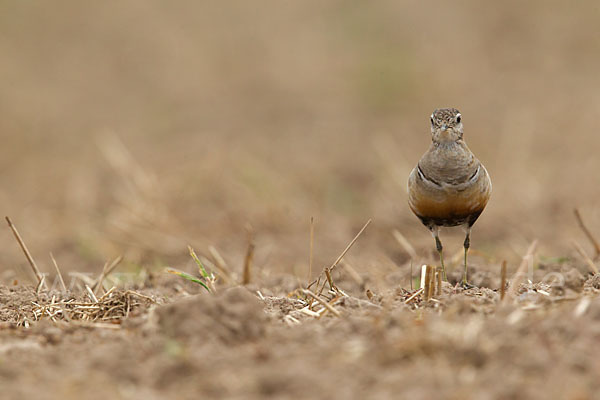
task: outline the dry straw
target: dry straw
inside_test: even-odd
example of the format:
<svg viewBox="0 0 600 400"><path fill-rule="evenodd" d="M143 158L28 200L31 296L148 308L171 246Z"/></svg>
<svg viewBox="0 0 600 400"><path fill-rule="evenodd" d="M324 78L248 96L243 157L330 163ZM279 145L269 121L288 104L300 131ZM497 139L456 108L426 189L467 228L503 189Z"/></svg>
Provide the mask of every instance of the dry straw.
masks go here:
<svg viewBox="0 0 600 400"><path fill-rule="evenodd" d="M523 257L522 261L514 276L514 278L509 287L508 292L512 297L516 297L518 293L518 289L520 285L524 280L526 276L526 272L528 268L533 262L533 256L537 246L537 240L534 240L530 245L526 253Z"/></svg>
<svg viewBox="0 0 600 400"><path fill-rule="evenodd" d="M227 283L233 283L235 280L227 264L224 259L219 252L214 246L208 246L208 250L214 262L215 267L219 270L219 276L224 279Z"/></svg>
<svg viewBox="0 0 600 400"><path fill-rule="evenodd" d="M58 265L52 253L50 251L50 256L52 261L55 268L60 281L63 292L66 292L67 290L64 280Z"/></svg>
<svg viewBox="0 0 600 400"><path fill-rule="evenodd" d="M341 315L339 311L334 308L331 304L325 301L315 294L309 290L305 289L300 289L301 292L305 295L309 296L320 304L326 309L335 315L339 317ZM330 302L334 302L333 300Z"/></svg>
<svg viewBox="0 0 600 400"><path fill-rule="evenodd" d="M38 281L38 289L44 284L44 278L36 264L32 256L20 235L10 218L7 215L5 218L16 239L25 255L25 256L31 267Z"/></svg>
<svg viewBox="0 0 600 400"><path fill-rule="evenodd" d="M309 283L312 276L313 257L314 253L314 217L311 216L310 221L310 229L309 250L309 265L308 278L307 280Z"/></svg>
<svg viewBox="0 0 600 400"><path fill-rule="evenodd" d="M505 259L502 263L501 270L501 287L500 285L501 300L504 300L505 295L506 291L507 268L507 264Z"/></svg>
<svg viewBox="0 0 600 400"><path fill-rule="evenodd" d="M587 254L583 248L579 243L574 240L572 240L572 244L575 249L580 255L586 263L588 266L591 272L595 274L598 274L598 269L594 262Z"/></svg>
<svg viewBox="0 0 600 400"><path fill-rule="evenodd" d="M102 286L103 282L108 275L113 272L116 267L120 264L123 259L121 255L116 258L110 263L106 262L100 275L96 281L93 287L93 293L97 293Z"/></svg>
<svg viewBox="0 0 600 400"><path fill-rule="evenodd" d="M430 265L426 265L425 268L425 280L424 284L425 300L428 300L427 301L431 299L434 291L435 285L434 277L435 271L435 267Z"/></svg>
<svg viewBox="0 0 600 400"><path fill-rule="evenodd" d="M600 244L585 224L581 215L579 209L575 208L574 211L575 216L580 227L588 239L592 244L594 248L595 252L594 259L597 260L600 256Z"/></svg>
<svg viewBox="0 0 600 400"><path fill-rule="evenodd" d="M405 304L408 304L414 300L425 290L424 288L420 288L414 293L406 300L405 299Z"/></svg>
<svg viewBox="0 0 600 400"><path fill-rule="evenodd" d="M33 320L38 321L44 318L48 318L54 322L66 321L73 325L79 325L87 322L86 326L107 328L110 327L118 329L120 321L128 316L132 309L144 304L157 303L152 298L130 290L124 291L113 287L102 296L97 298L90 287L86 285L86 292L91 301L83 301L71 298L58 300L53 296L50 302L46 303L39 301L33 301ZM102 322L111 324L109 325L102 325ZM93 326L88 324L93 322Z"/></svg>
<svg viewBox="0 0 600 400"><path fill-rule="evenodd" d="M345 255L351 248L372 221L373 220L369 219L342 252L330 267L325 267L317 279L310 283L307 287L309 290L314 284L318 284L320 278L328 272L331 273L332 270L338 265ZM322 288L319 292L319 295L322 291Z"/></svg>
<svg viewBox="0 0 600 400"><path fill-rule="evenodd" d="M365 283L364 279L361 276L348 262L344 260L341 264L344 268L352 280L354 280L357 285L362 289L360 290L364 289Z"/></svg>
<svg viewBox="0 0 600 400"><path fill-rule="evenodd" d="M243 275L242 284L245 285L249 284L251 281L251 273L253 261L255 246L253 239L253 234L249 229L248 238L248 244L247 251L245 257L243 271Z"/></svg>

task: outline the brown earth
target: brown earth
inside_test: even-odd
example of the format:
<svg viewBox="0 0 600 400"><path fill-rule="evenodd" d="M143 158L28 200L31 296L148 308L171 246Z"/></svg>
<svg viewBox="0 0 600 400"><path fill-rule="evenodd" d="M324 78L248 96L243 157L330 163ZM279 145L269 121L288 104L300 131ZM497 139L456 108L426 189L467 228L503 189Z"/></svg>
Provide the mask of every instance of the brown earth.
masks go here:
<svg viewBox="0 0 600 400"><path fill-rule="evenodd" d="M501 302L499 291L487 288L460 289L444 282L443 293L426 302L421 295L406 304L412 292L398 288L368 298L349 282L342 282L358 295L349 294L332 303L339 314L309 315L302 311L308 304L301 296L284 295L291 288L270 286L277 294L265 295L244 287L220 288L216 296L205 292L153 303L138 303L127 318L116 319L117 324L90 322L81 325L43 317L38 323L30 310L32 302L49 305L51 296L22 287L1 289L2 313L0 377L5 398L162 398L166 397L189 398L388 398L392 397L431 398L544 398L591 399L600 388L597 378L600 361L593 349L600 338L600 305L598 275L586 278L576 269L567 270L577 278L554 284L522 285L517 298ZM15 327L24 317L33 322L29 329ZM138 288L150 294L155 287ZM322 307L315 304L312 309L319 312ZM54 293L59 303L61 294Z"/></svg>
<svg viewBox="0 0 600 400"><path fill-rule="evenodd" d="M14 2L0 4L0 76L0 211L14 221L45 277L48 288L37 293L29 266L8 227L0 230L0 397L59 398L318 398L594 398L597 391L600 277L589 273L599 257L572 214L577 207L593 235L600 236L598 133L600 49L597 2L590 1L425 2L384 0L376 2L208 2L110 1L87 3L72 0L56 3ZM451 106L462 110L466 141L490 173L494 187L491 201L473 229L469 266L474 289L447 287L434 300L405 302L418 283L417 266L438 262L432 238L407 207L406 178L429 144L429 116L434 108ZM332 274L336 286L346 294L333 302L340 316L310 314L298 289L332 263L368 219L373 221ZM533 240L539 243L517 296L499 305L500 265L507 261L509 283ZM217 295L163 271L167 266L197 275L197 268L187 252L190 243L217 278ZM451 285L461 280L462 231L442 232ZM83 284L92 285L105 264L121 254L124 261L103 282L109 295L93 300ZM240 289L249 238L255 244L250 284ZM312 274L309 278L310 218L315 220ZM69 290L62 291L49 252L53 252ZM399 245L398 232L409 244ZM216 267L223 263L229 276Z"/></svg>

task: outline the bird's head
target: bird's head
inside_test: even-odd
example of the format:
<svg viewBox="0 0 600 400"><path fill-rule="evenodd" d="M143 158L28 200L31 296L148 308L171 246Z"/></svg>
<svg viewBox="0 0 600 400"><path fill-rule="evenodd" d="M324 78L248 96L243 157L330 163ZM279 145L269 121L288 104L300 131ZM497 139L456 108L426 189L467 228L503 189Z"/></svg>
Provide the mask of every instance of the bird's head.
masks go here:
<svg viewBox="0 0 600 400"><path fill-rule="evenodd" d="M455 142L462 139L463 133L462 117L459 111L454 108L435 109L431 116L431 126L432 140L437 143L446 143Z"/></svg>

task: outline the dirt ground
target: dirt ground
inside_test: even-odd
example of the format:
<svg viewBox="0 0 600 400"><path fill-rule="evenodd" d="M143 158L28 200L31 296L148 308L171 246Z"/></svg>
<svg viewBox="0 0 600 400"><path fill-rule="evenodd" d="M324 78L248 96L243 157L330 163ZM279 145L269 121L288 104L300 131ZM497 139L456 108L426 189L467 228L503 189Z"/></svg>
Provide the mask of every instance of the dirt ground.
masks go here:
<svg viewBox="0 0 600 400"><path fill-rule="evenodd" d="M31 304L40 304L53 311L51 304L74 295L51 293L36 294L32 287L1 287L2 314L0 375L5 398L208 398L405 398L517 399L538 398L593 399L600 388L597 375L600 365L595 349L600 336L600 274L586 278L578 269L566 264L556 269L569 278L563 282L521 285L517 298L501 302L498 290L485 287L464 290L444 282L442 293L427 301L420 295L409 301L414 291L399 288L367 297L356 283L341 280L338 284L350 289L344 297L328 293L337 316L316 303L309 309L305 296L291 295L297 284L272 281L265 293L249 287L220 288L217 294L189 293L176 282L136 289L155 298L132 303L130 314L118 318L102 317L94 322L63 321L61 313L53 319L35 317ZM23 319L32 321L28 328L23 328ZM124 293L112 292L117 298Z"/></svg>
<svg viewBox="0 0 600 400"><path fill-rule="evenodd" d="M0 95L0 210L14 222L44 277L42 288L8 226L0 230L0 382L2 398L353 398L594 399L598 392L600 316L598 253L572 213L577 208L592 236L600 237L597 116L600 111L598 5L590 0L571 4L555 1L481 3L473 0L428 3L409 1L353 2L160 2L6 2L0 5L0 71L4 82ZM488 169L494 185L491 201L473 229L469 265L471 289L455 286L461 278L462 231L442 231L450 279L430 301L419 290L419 266L438 262L432 237L407 207L406 179L429 144L429 115L437 107L456 107L462 112L467 144ZM331 274L335 289L326 284L317 302L302 290L333 262L368 220L370 224ZM186 246L191 245L216 278L214 294L165 270L172 268L200 277ZM507 287L514 289L500 302L502 262L507 264ZM538 243L521 276L515 275L532 242ZM122 255L121 262L94 287L104 268ZM247 285L242 284L249 249L253 249ZM62 288L50 252L63 275L66 291Z"/></svg>

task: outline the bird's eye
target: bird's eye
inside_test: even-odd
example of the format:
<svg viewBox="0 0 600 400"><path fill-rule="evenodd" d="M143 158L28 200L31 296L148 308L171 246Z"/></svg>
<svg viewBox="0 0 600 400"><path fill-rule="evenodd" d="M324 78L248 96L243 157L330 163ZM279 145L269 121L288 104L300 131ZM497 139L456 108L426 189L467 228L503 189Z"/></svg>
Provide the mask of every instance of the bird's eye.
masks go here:
<svg viewBox="0 0 600 400"><path fill-rule="evenodd" d="M430 117L431 124L433 125L434 123L434 119L432 114Z"/></svg>
<svg viewBox="0 0 600 400"><path fill-rule="evenodd" d="M456 123L461 123L461 114L457 114L455 121L456 119Z"/></svg>

